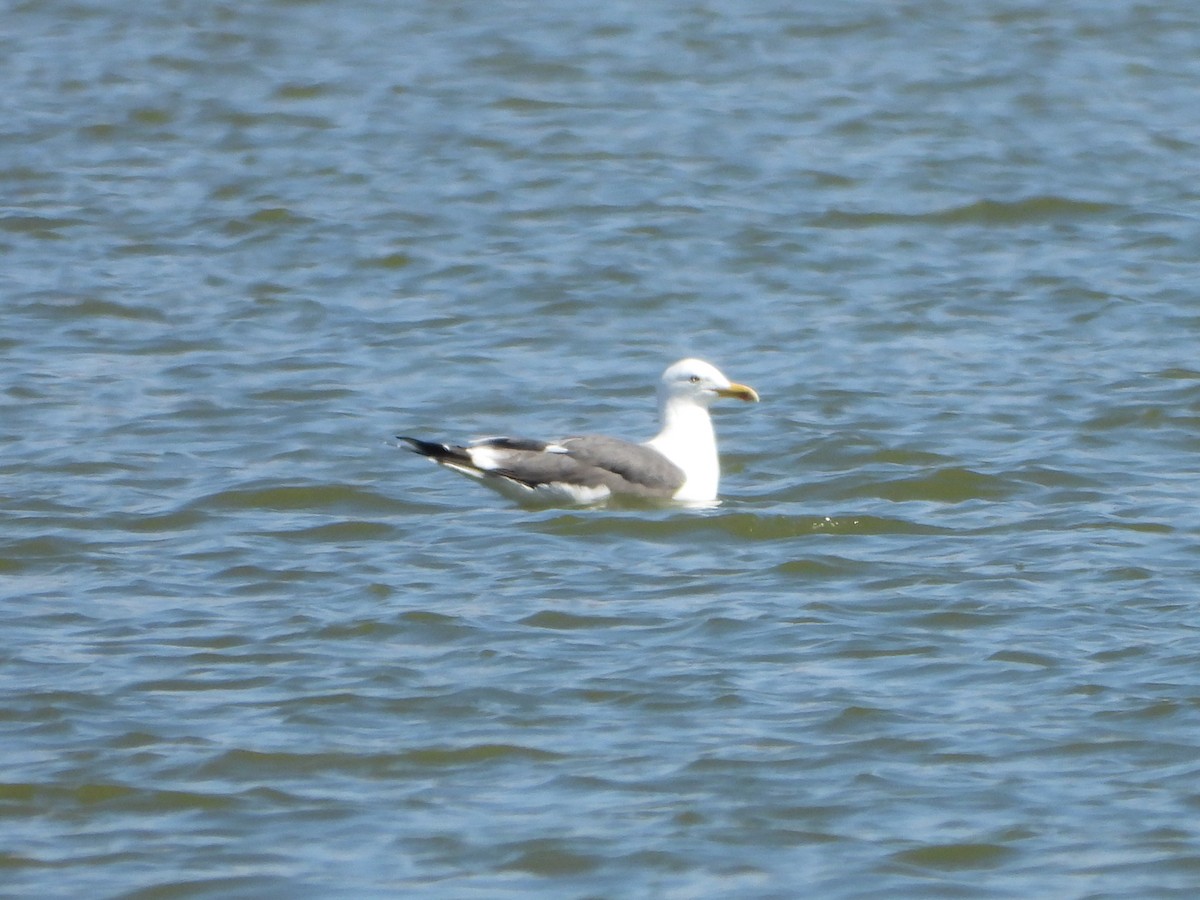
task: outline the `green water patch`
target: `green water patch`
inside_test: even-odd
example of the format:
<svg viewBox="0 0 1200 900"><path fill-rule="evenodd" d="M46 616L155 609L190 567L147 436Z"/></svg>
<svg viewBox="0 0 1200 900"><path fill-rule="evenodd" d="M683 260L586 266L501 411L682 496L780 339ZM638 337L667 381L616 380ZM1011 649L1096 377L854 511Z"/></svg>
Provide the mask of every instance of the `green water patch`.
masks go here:
<svg viewBox="0 0 1200 900"><path fill-rule="evenodd" d="M190 791L151 789L111 782L90 782L76 785L65 785L26 783L0 783L0 808L7 808L9 814L22 811L39 812L48 808L99 807L144 813L224 809L237 805L238 799L227 795Z"/></svg>
<svg viewBox="0 0 1200 900"><path fill-rule="evenodd" d="M912 477L884 480L872 480L858 483L844 492L848 497L876 497L896 502L920 501L946 504L957 504L977 500L1002 500L1016 491L1017 485L1006 478L977 472L963 467L949 467Z"/></svg>
<svg viewBox="0 0 1200 900"><path fill-rule="evenodd" d="M903 851L893 856L894 860L901 863L922 868L944 870L987 869L994 868L1008 861L1015 851L1011 848L996 843L955 843L928 845Z"/></svg>
<svg viewBox="0 0 1200 900"><path fill-rule="evenodd" d="M1013 226L1076 221L1114 215L1123 209L1119 205L1075 200L1056 196L1038 196L1009 202L984 199L958 206L918 213L883 211L852 212L833 210L818 218L818 225L833 228L850 228L921 225L934 226L971 225L988 226Z"/></svg>
<svg viewBox="0 0 1200 900"><path fill-rule="evenodd" d="M517 846L518 855L503 868L524 872L545 877L557 877L583 874L599 867L604 862L602 858L576 852L570 848L566 841L551 839L540 839L525 842Z"/></svg>
<svg viewBox="0 0 1200 900"><path fill-rule="evenodd" d="M141 534L155 534L185 531L199 525L206 518L203 514L193 509L183 509L160 514L116 517L110 524L126 532Z"/></svg>
<svg viewBox="0 0 1200 900"><path fill-rule="evenodd" d="M607 535L666 541L699 537L728 538L755 541L781 540L823 534L858 535L890 535L952 534L953 530L902 519L863 515L813 516L791 516L782 514L740 513L662 518L645 518L597 513L565 513L540 521L535 528L553 534L582 536Z"/></svg>

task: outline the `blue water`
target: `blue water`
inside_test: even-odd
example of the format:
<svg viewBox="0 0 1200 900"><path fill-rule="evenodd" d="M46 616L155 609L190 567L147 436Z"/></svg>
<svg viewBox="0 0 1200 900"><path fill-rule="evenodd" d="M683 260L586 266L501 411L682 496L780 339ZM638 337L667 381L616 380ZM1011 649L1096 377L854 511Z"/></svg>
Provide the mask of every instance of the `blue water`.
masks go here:
<svg viewBox="0 0 1200 900"><path fill-rule="evenodd" d="M1200 668L1195 604L1200 581L1198 211L1200 13L1182 0L1123 3L604 4L183 3L14 3L0 31L0 468L0 869L11 897L769 897L1192 898L1200 888ZM762 404L719 407L724 502L713 509L523 509L391 446L395 432L451 439L511 432L547 437L592 430L641 440L655 431L653 384L667 363L698 354L762 393Z"/></svg>

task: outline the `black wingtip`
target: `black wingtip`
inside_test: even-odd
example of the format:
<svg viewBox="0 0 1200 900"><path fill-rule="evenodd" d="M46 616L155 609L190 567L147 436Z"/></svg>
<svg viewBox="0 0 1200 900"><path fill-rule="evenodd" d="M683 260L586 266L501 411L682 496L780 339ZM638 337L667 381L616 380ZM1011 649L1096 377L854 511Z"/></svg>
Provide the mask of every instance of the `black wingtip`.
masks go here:
<svg viewBox="0 0 1200 900"><path fill-rule="evenodd" d="M470 462L470 458L465 452L463 448L401 435L396 435L397 439L408 444L408 449L417 454L438 462Z"/></svg>
<svg viewBox="0 0 1200 900"><path fill-rule="evenodd" d="M442 444L423 440L403 435L395 435L396 439L404 442L408 444L411 451L420 455L433 457L446 456L449 452L449 448Z"/></svg>

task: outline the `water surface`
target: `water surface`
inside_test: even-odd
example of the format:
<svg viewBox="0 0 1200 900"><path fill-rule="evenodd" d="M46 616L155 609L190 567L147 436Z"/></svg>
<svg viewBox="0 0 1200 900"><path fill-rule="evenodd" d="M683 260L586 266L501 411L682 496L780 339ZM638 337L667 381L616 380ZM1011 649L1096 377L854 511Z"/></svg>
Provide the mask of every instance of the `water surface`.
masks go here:
<svg viewBox="0 0 1200 900"><path fill-rule="evenodd" d="M4 882L16 897L717 897L1193 897L1200 884L1200 674L1194 606L1200 573L1197 151L1200 21L1190 2L701 4L181 3L14 4L0 39L0 254L3 501L0 505L0 808L5 816ZM643 439L654 431L652 384L667 363L698 354L761 391L763 404L720 408L725 500L717 509L522 510L388 445L396 431L454 438L512 430L549 437L589 429Z"/></svg>

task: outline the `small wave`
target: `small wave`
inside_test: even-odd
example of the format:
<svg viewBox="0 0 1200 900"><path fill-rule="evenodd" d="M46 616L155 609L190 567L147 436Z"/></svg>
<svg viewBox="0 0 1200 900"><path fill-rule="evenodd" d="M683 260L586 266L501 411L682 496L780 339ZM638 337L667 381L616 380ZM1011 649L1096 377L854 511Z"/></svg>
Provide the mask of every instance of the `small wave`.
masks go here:
<svg viewBox="0 0 1200 900"><path fill-rule="evenodd" d="M335 522L291 530L270 531L271 536L291 540L320 543L356 543L367 541L394 539L398 537L398 531L394 526L382 523L357 520Z"/></svg>
<svg viewBox="0 0 1200 900"><path fill-rule="evenodd" d="M569 630L636 627L644 627L660 624L661 619L647 619L643 618L583 615L554 610L543 610L519 620L519 625L550 630Z"/></svg>

